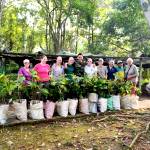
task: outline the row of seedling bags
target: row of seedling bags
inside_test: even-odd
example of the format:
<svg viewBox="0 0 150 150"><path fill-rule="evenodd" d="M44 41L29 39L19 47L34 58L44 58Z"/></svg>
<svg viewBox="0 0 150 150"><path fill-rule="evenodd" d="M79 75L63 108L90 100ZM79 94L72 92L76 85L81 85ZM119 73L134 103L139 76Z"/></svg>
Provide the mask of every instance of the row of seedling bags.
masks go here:
<svg viewBox="0 0 150 150"><path fill-rule="evenodd" d="M98 95L95 93L90 93L88 97L89 98L75 99L69 99L62 101L57 102L53 102L48 100L45 102L38 100L31 100L30 103L30 109L27 109L26 100L24 99L19 100L14 102L11 104L11 110L9 109L10 105L0 105L0 124L4 124L7 123L8 117L13 115L18 119L23 122L28 120L28 116L30 119L39 120L47 118L45 119L51 119L53 116L55 112L60 116L65 117L67 117L69 113L70 115L74 116L79 112L84 114L97 113L102 113L107 111L108 110L120 110L121 108L126 109L138 109L138 101L139 97L135 95L128 95L121 97L118 95L112 95L111 97L107 98L98 98Z"/></svg>

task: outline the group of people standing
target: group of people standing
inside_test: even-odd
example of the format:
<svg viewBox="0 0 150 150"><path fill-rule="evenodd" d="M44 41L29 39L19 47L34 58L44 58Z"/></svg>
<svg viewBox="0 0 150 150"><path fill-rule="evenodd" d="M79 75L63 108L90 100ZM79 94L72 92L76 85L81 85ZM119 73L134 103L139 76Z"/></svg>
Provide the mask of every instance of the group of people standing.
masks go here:
<svg viewBox="0 0 150 150"><path fill-rule="evenodd" d="M121 60L119 60L116 65L114 60L109 61L107 66L103 66L104 60L101 58L97 61L98 65L95 64L91 58L88 58L86 63L82 54L83 53L79 53L76 62L73 57L69 57L68 62L62 64L63 62L62 57L58 56L55 63L51 66L47 63L48 59L47 60L47 56L43 55L40 59L40 63L37 64L31 69L37 72L38 80L37 78L38 82L44 83L48 83L49 82L51 78L58 79L62 76L64 76L67 78L71 78L73 74L78 76L81 77L85 75L89 76L90 77L96 76L103 79L113 80L118 79L125 80L129 80L133 82L136 85L138 81L138 71L137 67L133 64L133 60L132 58L128 58L126 62L127 63L126 67ZM18 75L20 76L24 76L25 78L24 83L27 84L32 80L32 77L30 65L30 61L26 58L23 62L24 66L19 69Z"/></svg>

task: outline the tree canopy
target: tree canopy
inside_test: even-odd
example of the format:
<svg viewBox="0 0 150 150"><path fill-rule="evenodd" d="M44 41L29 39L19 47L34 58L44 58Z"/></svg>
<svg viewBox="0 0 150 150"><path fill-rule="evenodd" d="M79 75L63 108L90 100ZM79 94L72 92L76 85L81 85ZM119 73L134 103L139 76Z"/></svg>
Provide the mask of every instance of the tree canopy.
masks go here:
<svg viewBox="0 0 150 150"><path fill-rule="evenodd" d="M11 52L28 53L32 53L40 50L48 54L54 54L59 53L63 51L67 51L75 53L82 52L84 53L89 52L95 54L101 54L111 56L129 56L127 55L135 56L142 53L145 54L150 54L150 30L139 1L135 0L81 0L83 1L77 0L21 0L17 1L9 0L1 0L0 5L0 50L6 50Z"/></svg>

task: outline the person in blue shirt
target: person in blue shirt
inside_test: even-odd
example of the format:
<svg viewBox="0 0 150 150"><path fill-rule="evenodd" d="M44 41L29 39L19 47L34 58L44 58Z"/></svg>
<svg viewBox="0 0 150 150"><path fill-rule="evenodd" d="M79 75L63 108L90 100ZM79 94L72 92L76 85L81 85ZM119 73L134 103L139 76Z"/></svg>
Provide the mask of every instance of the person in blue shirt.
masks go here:
<svg viewBox="0 0 150 150"><path fill-rule="evenodd" d="M107 65L107 71L108 69L107 74L107 79L110 80L114 80L115 78L115 74L117 71L117 70L114 66L115 62L114 64L114 60L110 60L109 63L108 67Z"/></svg>

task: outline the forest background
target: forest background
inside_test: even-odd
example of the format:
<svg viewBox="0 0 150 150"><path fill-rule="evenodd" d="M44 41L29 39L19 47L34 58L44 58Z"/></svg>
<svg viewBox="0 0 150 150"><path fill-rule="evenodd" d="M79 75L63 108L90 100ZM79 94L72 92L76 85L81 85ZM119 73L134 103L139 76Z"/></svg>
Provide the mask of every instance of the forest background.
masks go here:
<svg viewBox="0 0 150 150"><path fill-rule="evenodd" d="M110 56L139 56L142 54L150 55L150 32L148 24L140 4L139 0L0 0L0 51L6 50L10 52L25 53L33 53L38 51L42 51L47 54L58 54L62 53L66 51L70 53L90 53L99 55Z"/></svg>

